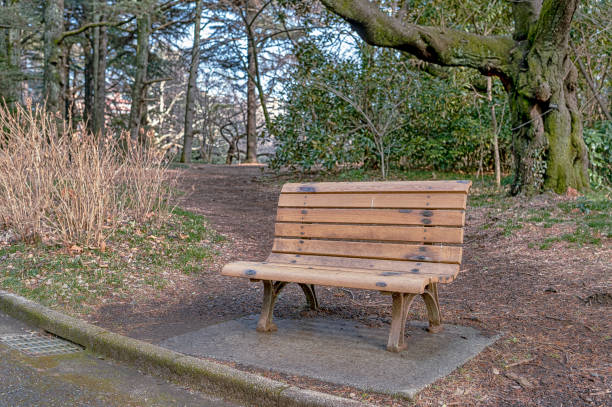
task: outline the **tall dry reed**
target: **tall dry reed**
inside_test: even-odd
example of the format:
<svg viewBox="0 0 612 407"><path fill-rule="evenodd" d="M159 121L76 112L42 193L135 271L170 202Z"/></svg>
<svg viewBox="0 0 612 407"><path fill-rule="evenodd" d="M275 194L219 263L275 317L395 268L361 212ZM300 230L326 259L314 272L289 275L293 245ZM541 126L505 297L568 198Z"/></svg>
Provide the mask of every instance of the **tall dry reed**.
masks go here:
<svg viewBox="0 0 612 407"><path fill-rule="evenodd" d="M9 112L6 107L0 105L0 228L8 228L21 239L26 241L41 240L54 243L82 245L100 247L122 222L158 219L168 214L167 203L171 189L165 184L168 179L163 153L152 147L130 142L128 136L98 138L85 131L83 126L73 129L71 123L63 123L42 108L27 104Z"/></svg>

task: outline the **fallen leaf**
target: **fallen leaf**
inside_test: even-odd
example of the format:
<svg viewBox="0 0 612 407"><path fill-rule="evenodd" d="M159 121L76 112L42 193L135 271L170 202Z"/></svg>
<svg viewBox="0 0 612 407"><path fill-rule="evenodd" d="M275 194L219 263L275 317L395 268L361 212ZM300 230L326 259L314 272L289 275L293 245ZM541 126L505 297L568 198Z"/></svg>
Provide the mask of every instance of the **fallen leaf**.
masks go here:
<svg viewBox="0 0 612 407"><path fill-rule="evenodd" d="M533 384L528 380L524 377L517 374L511 372L507 372L506 374L505 372L505 376L515 381L519 384L525 389L529 389L533 387Z"/></svg>
<svg viewBox="0 0 612 407"><path fill-rule="evenodd" d="M566 192L566 196L572 198L576 198L579 194L577 190L571 187L568 187Z"/></svg>
<svg viewBox="0 0 612 407"><path fill-rule="evenodd" d="M80 246L76 245L72 245L69 249L71 252L76 253L81 253L83 250Z"/></svg>

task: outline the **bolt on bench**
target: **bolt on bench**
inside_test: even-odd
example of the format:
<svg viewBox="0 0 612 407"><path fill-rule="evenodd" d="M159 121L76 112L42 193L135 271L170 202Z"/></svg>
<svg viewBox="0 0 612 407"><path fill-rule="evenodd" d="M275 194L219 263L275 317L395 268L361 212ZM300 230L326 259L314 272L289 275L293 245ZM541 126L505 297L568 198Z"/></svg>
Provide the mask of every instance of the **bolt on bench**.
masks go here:
<svg viewBox="0 0 612 407"><path fill-rule="evenodd" d="M463 230L467 195L472 181L359 182L330 182L303 184L284 184L279 199L272 252L265 262L236 262L226 265L222 271L222 275L248 278L255 282L262 281L264 286L263 309L256 329L261 332L275 331L277 326L272 322L274 304L281 290L289 283L298 283L303 290L310 308L319 308L314 285L321 285L375 290L392 295L392 322L387 347L389 351L398 352L405 348L404 333L408 310L415 296L420 295L426 304L430 332L437 332L442 329L438 298L438 283L448 283L454 280L459 272L462 255Z"/></svg>

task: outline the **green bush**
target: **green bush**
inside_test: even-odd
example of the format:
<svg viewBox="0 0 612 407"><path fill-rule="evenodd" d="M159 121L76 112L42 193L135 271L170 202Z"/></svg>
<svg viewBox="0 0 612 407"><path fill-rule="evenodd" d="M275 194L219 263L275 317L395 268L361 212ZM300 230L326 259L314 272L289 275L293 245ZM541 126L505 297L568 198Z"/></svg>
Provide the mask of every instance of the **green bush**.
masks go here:
<svg viewBox="0 0 612 407"><path fill-rule="evenodd" d="M285 111L276 118L275 126L278 130L276 154L271 163L273 167L287 166L308 169L315 167L327 169L347 165L372 169L380 166L380 157L374 142L375 138L352 105L328 89L332 88L361 102L373 117L378 118L388 105L399 111L399 126L387 135L385 141L385 157L391 168L414 169L428 169L440 171L477 171L481 159L484 170L493 169L491 110L485 94L477 94L471 84L482 81L480 75L461 69L438 72L433 75L414 65L410 58L396 51L365 46L359 49L351 56L341 60L311 44L305 44L297 54L299 61L292 76L295 80L286 88L288 104ZM502 164L509 163L511 138L509 129L506 97L500 83L494 82L493 95L498 122L503 124L499 137Z"/></svg>
<svg viewBox="0 0 612 407"><path fill-rule="evenodd" d="M603 121L595 124L593 127L584 129L584 140L588 148L590 164L589 169L590 179L592 187L597 189L602 188L612 188L612 122L608 121Z"/></svg>

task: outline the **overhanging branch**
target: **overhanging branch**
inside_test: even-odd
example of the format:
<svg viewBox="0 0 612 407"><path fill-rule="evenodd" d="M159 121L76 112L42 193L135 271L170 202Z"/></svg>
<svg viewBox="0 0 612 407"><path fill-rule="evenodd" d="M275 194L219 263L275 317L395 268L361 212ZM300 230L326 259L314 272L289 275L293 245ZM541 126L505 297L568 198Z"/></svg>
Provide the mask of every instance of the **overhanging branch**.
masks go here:
<svg viewBox="0 0 612 407"><path fill-rule="evenodd" d="M351 24L363 40L373 45L397 49L411 54L424 61L438 64L444 66L459 66L475 68L485 75L505 76L510 64L511 52L517 43L510 38L495 36L483 36L441 27L430 27L404 23L384 13L374 4L366 0L320 0L328 9L341 17Z"/></svg>

